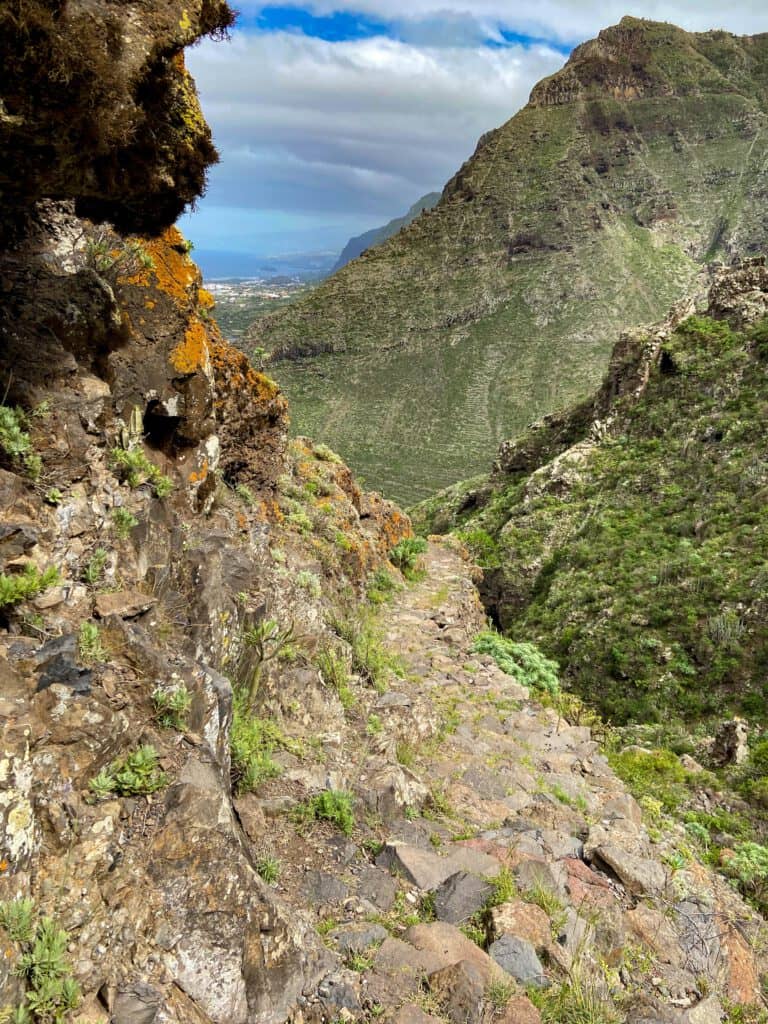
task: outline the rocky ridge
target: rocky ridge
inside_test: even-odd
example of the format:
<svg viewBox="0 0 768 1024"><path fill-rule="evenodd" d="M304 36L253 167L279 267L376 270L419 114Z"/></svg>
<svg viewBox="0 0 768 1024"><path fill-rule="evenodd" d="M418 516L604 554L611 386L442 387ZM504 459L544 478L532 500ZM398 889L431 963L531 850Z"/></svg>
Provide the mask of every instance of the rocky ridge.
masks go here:
<svg viewBox="0 0 768 1024"><path fill-rule="evenodd" d="M576 50L562 71L535 88L530 103L506 124L482 137L475 153L445 187L440 203L396 236L352 262L296 304L256 322L250 340L274 353L273 371L290 397L299 430L325 439L344 454L355 469L394 498L410 503L485 468L498 444L543 415L591 393L602 379L616 334L628 324L656 321L689 290L707 262L760 252L765 244L766 68L768 36L737 37L721 32L691 34L669 25L627 18ZM342 392L331 383L341 378L350 383Z"/></svg>

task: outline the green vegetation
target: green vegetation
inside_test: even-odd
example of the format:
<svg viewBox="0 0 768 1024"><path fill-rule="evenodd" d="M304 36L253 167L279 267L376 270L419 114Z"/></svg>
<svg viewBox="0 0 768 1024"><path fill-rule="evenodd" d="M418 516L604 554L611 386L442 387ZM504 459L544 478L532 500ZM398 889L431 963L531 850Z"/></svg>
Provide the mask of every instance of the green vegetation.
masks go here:
<svg viewBox="0 0 768 1024"><path fill-rule="evenodd" d="M15 468L20 468L35 480L39 477L42 466L40 457L34 452L31 439L27 429L28 421L27 417L21 409L0 405L0 456L4 456L10 465Z"/></svg>
<svg viewBox="0 0 768 1024"><path fill-rule="evenodd" d="M282 628L275 619L265 618L243 633L243 642L253 653L255 661L247 694L249 704L252 708L255 703L263 670L267 663L283 655L300 637L296 635L294 623Z"/></svg>
<svg viewBox="0 0 768 1024"><path fill-rule="evenodd" d="M626 1019L613 1004L600 981L590 977L578 967L573 967L567 980L544 990L532 988L528 990L528 996L541 1013L544 1024L621 1024Z"/></svg>
<svg viewBox="0 0 768 1024"><path fill-rule="evenodd" d="M192 705L192 695L185 684L180 684L169 689L161 687L156 687L152 694L152 702L156 719L163 728L172 728L182 732L186 729L188 716Z"/></svg>
<svg viewBox="0 0 768 1024"><path fill-rule="evenodd" d="M473 653L486 654L492 656L502 671L514 677L522 685L554 695L558 693L560 685L558 676L559 668L557 663L546 657L534 644L523 642L515 642L492 631L486 631L477 636L472 649Z"/></svg>
<svg viewBox="0 0 768 1024"><path fill-rule="evenodd" d="M89 788L97 799L113 796L126 797L151 794L163 788L168 784L169 778L159 767L159 755L152 745L145 745L121 759L117 759L90 781Z"/></svg>
<svg viewBox="0 0 768 1024"><path fill-rule="evenodd" d="M399 584L391 574L385 569L381 567L374 572L371 576L368 583L366 594L368 601L374 606L386 603L392 599L393 595L402 589L402 584Z"/></svg>
<svg viewBox="0 0 768 1024"><path fill-rule="evenodd" d="M280 860L272 855L266 854L262 854L258 859L256 863L256 871L265 883L270 885L276 883L280 878L282 867Z"/></svg>
<svg viewBox="0 0 768 1024"><path fill-rule="evenodd" d="M568 475L568 487L550 476L547 462L587 434L592 417L580 406L517 441L515 452L535 452L527 469L498 473L482 502L462 523L460 533L468 542L481 537L476 556L495 565L489 571L496 612L507 635L527 637L559 664L562 683L580 694L614 724L661 723L669 732L677 723L700 722L740 713L753 722L766 721L768 620L764 599L768 534L764 495L768 480L762 425L768 409L768 388L758 340L766 330L765 322L742 334L723 321L696 316L685 321L666 341L641 398L625 397L614 403L612 432L573 456L561 456L558 472ZM640 359L645 341L639 334L621 354L630 368Z"/></svg>
<svg viewBox="0 0 768 1024"><path fill-rule="evenodd" d="M21 573L12 575L0 573L0 609L9 608L23 601L32 599L59 581L59 572L57 568L51 567L41 573L34 565L28 564Z"/></svg>
<svg viewBox="0 0 768 1024"><path fill-rule="evenodd" d="M87 665L106 661L108 656L102 644L99 627L93 622L86 621L81 624L78 636L78 651L81 661Z"/></svg>
<svg viewBox="0 0 768 1024"><path fill-rule="evenodd" d="M364 612L342 619L337 617L332 624L338 636L350 644L352 656L352 671L360 675L364 682L380 692L386 691L391 674L398 675L402 674L402 666L398 658L388 652L385 648L381 631L373 616Z"/></svg>
<svg viewBox="0 0 768 1024"><path fill-rule="evenodd" d="M21 898L11 901L0 901L0 928L4 929L12 941L20 943L30 942L34 936L34 919L35 909L33 900L29 898Z"/></svg>
<svg viewBox="0 0 768 1024"><path fill-rule="evenodd" d="M126 449L117 447L112 449L110 457L112 465L120 477L125 480L132 489L136 488L144 484L150 484L156 497L161 499L167 497L173 489L173 484L169 477L163 475L158 466L152 463L141 448L134 448Z"/></svg>
<svg viewBox="0 0 768 1024"><path fill-rule="evenodd" d="M324 681L328 685L336 692L345 711L349 711L354 707L356 702L354 694L349 685L349 675L346 661L341 654L331 646L326 646L319 651L316 657L316 662Z"/></svg>
<svg viewBox="0 0 768 1024"><path fill-rule="evenodd" d="M5 1018L11 1024L66 1024L80 1002L80 989L72 975L72 968L65 956L70 937L51 917L36 917L34 903L29 898L0 902L0 926L22 949L14 972L24 980L26 988L22 1005Z"/></svg>
<svg viewBox="0 0 768 1024"><path fill-rule="evenodd" d="M106 549L99 547L93 553L82 572L82 579L91 586L95 586L102 579L109 554Z"/></svg>
<svg viewBox="0 0 768 1024"><path fill-rule="evenodd" d="M243 484L238 484L235 489L235 493L245 506L251 508L255 505L256 501L254 494L250 488Z"/></svg>
<svg viewBox="0 0 768 1024"><path fill-rule="evenodd" d="M389 559L403 574L407 579L414 580L419 578L419 559L427 550L427 541L419 537L402 539L389 553Z"/></svg>
<svg viewBox="0 0 768 1024"><path fill-rule="evenodd" d="M518 897L518 891L514 876L511 870L508 866L503 866L498 874L495 877L487 879L493 887L493 893L489 896L486 905L489 908L495 907L514 900Z"/></svg>
<svg viewBox="0 0 768 1024"><path fill-rule="evenodd" d="M233 785L238 792L254 792L267 780L278 777L282 770L273 758L274 753L281 748L300 756L302 752L301 745L287 737L275 722L255 715L247 694L237 690L235 694L233 720L230 737Z"/></svg>
<svg viewBox="0 0 768 1024"><path fill-rule="evenodd" d="M112 519L116 535L121 540L127 539L132 529L138 525L138 519L127 509L121 506L114 509L112 513Z"/></svg>
<svg viewBox="0 0 768 1024"><path fill-rule="evenodd" d="M350 836L354 830L355 822L351 796L346 792L331 790L325 790L299 805L295 810L294 817L298 824L304 824L316 821L326 821L332 824L345 835Z"/></svg>

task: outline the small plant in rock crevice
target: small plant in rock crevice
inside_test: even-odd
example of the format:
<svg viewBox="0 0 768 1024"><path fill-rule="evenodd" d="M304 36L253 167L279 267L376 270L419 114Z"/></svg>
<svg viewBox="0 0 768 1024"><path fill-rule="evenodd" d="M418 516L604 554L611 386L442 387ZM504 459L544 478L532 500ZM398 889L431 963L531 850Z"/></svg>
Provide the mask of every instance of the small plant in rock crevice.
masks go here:
<svg viewBox="0 0 768 1024"><path fill-rule="evenodd" d="M107 653L104 648L101 639L101 632L95 623L85 621L81 624L78 636L78 651L80 658L85 664L90 665L107 660Z"/></svg>
<svg viewBox="0 0 768 1024"><path fill-rule="evenodd" d="M334 825L345 835L351 836L355 825L355 821L351 795L342 791L326 790L295 807L294 818L298 824L302 825L316 821L326 821Z"/></svg>
<svg viewBox="0 0 768 1024"><path fill-rule="evenodd" d="M144 745L122 758L115 760L90 781L89 788L98 800L111 796L134 796L151 794L165 787L169 780L167 775L159 766L159 755L152 745Z"/></svg>
<svg viewBox="0 0 768 1024"><path fill-rule="evenodd" d="M34 452L30 436L26 428L28 422L27 417L21 409L0 404L0 451L8 460L11 465L22 470L35 481L40 476L42 465L39 455Z"/></svg>
<svg viewBox="0 0 768 1024"><path fill-rule="evenodd" d="M0 573L0 609L7 608L36 597L44 591L58 582L60 578L58 568L51 567L42 572L32 565L27 565L21 574L10 574Z"/></svg>
<svg viewBox="0 0 768 1024"><path fill-rule="evenodd" d="M263 854L256 860L256 871L261 878L266 884L271 885L275 883L279 880L282 868L280 860L272 855L268 854Z"/></svg>
<svg viewBox="0 0 768 1024"><path fill-rule="evenodd" d="M97 547L91 556L82 572L82 579L91 586L95 586L102 579L109 555L108 551L102 547Z"/></svg>
<svg viewBox="0 0 768 1024"><path fill-rule="evenodd" d="M51 917L36 917L33 901L27 899L0 902L0 925L22 949L14 972L26 982L23 1003L5 1017L9 1024L66 1024L80 1001L80 989L72 974L72 968L65 956L70 937Z"/></svg>
<svg viewBox="0 0 768 1024"><path fill-rule="evenodd" d="M186 729L188 716L192 706L192 695L185 684L180 684L169 689L161 687L156 687L152 694L152 700L155 716L159 724L165 728L172 728L182 732Z"/></svg>
<svg viewBox="0 0 768 1024"><path fill-rule="evenodd" d="M151 486L156 497L161 499L167 497L173 489L172 481L162 473L158 466L152 462L140 448L123 448L117 447L112 449L110 460L113 467L121 478L125 480L132 489L147 483Z"/></svg>
<svg viewBox="0 0 768 1024"><path fill-rule="evenodd" d="M126 507L120 506L114 509L112 513L112 520L116 536L121 540L127 539L132 529L138 525L138 520Z"/></svg>
<svg viewBox="0 0 768 1024"><path fill-rule="evenodd" d="M277 658L301 638L296 633L294 623L282 628L275 619L265 618L245 631L242 636L243 642L254 654L255 661L247 693L249 705L254 706L258 691L262 673L266 664Z"/></svg>

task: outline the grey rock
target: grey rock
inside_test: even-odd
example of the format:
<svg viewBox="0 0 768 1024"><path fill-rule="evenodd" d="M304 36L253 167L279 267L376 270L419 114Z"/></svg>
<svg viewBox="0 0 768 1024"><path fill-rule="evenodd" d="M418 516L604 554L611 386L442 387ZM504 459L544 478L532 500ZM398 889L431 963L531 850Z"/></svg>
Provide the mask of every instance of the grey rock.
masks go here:
<svg viewBox="0 0 768 1024"><path fill-rule="evenodd" d="M716 995L711 995L699 1003L685 1014L685 1024L720 1024L725 1015L723 1007Z"/></svg>
<svg viewBox="0 0 768 1024"><path fill-rule="evenodd" d="M335 1010L348 1010L356 1013L361 1010L359 995L355 988L345 976L334 974L323 979L318 987L318 994L323 1005L327 1008Z"/></svg>
<svg viewBox="0 0 768 1024"><path fill-rule="evenodd" d="M157 1019L162 997L160 992L148 984L141 982L137 982L118 993L115 998L111 1017L113 1024L153 1024Z"/></svg>
<svg viewBox="0 0 768 1024"><path fill-rule="evenodd" d="M348 886L332 874L314 869L307 872L303 886L303 890L307 897L315 904L327 904L342 903L349 894Z"/></svg>
<svg viewBox="0 0 768 1024"><path fill-rule="evenodd" d="M55 684L64 685L80 695L90 694L93 674L76 663L77 646L74 634L69 634L49 641L40 647L35 654L35 661L39 671L37 686L38 693Z"/></svg>
<svg viewBox="0 0 768 1024"><path fill-rule="evenodd" d="M388 911L393 904L398 885L389 873L379 868L367 864L361 870L358 876L359 882L359 888L358 892L360 897L369 901L383 911Z"/></svg>
<svg viewBox="0 0 768 1024"><path fill-rule="evenodd" d="M493 891L493 887L482 879L465 872L458 872L447 879L440 885L435 894L435 912L438 919L454 924L460 924L466 921L482 908Z"/></svg>
<svg viewBox="0 0 768 1024"><path fill-rule="evenodd" d="M710 909L692 901L682 901L675 906L677 918L677 929L680 939L680 944L686 956L685 966L695 975L710 976L716 971L720 958L721 951L720 930L715 913Z"/></svg>
<svg viewBox="0 0 768 1024"><path fill-rule="evenodd" d="M490 946L489 953L493 960L505 971L522 984L531 985L540 988L548 987L549 983L542 964L532 944L525 940L512 935L504 935Z"/></svg>
<svg viewBox="0 0 768 1024"><path fill-rule="evenodd" d="M616 874L629 892L636 894L661 895L666 885L667 875L663 866L658 862L638 853L631 853L622 847L614 844L605 844L598 847L592 858L606 865Z"/></svg>
<svg viewBox="0 0 768 1024"><path fill-rule="evenodd" d="M373 945L380 944L388 937L388 932L383 926L376 924L364 924L358 925L342 926L332 930L329 934L336 943L341 953L361 953Z"/></svg>

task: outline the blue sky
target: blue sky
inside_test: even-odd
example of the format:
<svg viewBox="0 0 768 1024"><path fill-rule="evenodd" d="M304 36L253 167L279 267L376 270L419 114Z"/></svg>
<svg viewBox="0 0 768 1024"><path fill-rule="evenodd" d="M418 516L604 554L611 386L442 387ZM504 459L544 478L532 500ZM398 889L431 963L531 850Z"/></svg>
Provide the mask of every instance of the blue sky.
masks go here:
<svg viewBox="0 0 768 1024"><path fill-rule="evenodd" d="M442 187L472 151L480 135L511 117L526 101L534 83L561 67L573 46L629 13L675 22L693 30L719 26L738 32L768 31L766 0L736 0L725 10L719 1L645 0L631 5L624 0L355 0L316 0L276 5L240 0L240 19L229 42L205 41L188 52L188 61L223 161L211 172L208 193L180 224L199 249L269 255L324 249L340 250L349 237L403 213L419 196Z"/></svg>

